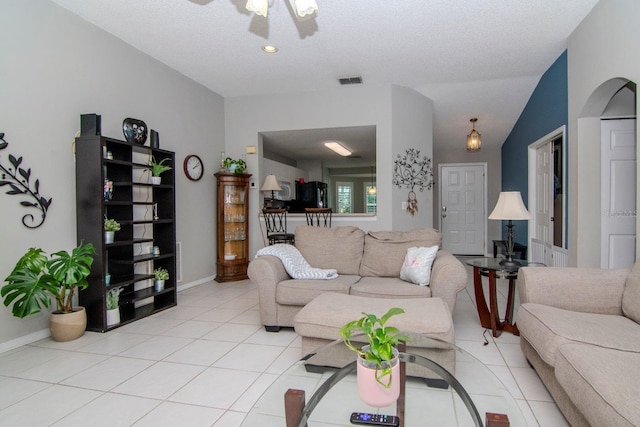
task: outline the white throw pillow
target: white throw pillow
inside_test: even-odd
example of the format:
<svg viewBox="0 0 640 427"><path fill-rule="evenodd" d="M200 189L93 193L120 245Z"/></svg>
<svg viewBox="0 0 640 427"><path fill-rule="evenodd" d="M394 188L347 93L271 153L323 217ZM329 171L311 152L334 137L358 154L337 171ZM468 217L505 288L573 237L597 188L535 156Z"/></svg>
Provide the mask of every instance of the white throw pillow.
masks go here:
<svg viewBox="0 0 640 427"><path fill-rule="evenodd" d="M438 250L438 246L433 246L431 247L412 247L408 249L400 274L400 278L405 281L408 281L421 286L425 286L429 285L432 265Z"/></svg>

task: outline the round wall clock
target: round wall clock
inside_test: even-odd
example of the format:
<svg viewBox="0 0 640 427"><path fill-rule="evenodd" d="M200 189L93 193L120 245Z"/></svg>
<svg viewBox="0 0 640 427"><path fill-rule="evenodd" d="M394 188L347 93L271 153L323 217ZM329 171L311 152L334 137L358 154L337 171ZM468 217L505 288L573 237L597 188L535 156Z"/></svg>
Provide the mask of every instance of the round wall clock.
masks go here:
<svg viewBox="0 0 640 427"><path fill-rule="evenodd" d="M203 161L196 155L192 154L186 156L184 160L183 165L184 172L187 178L193 181L197 181L201 179L203 175L204 171Z"/></svg>

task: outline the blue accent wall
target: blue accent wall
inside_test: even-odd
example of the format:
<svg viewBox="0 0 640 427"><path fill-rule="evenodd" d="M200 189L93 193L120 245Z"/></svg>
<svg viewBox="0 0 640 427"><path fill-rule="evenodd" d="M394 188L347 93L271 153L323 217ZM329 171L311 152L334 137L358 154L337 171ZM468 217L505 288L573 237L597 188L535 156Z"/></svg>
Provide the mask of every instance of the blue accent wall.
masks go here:
<svg viewBox="0 0 640 427"><path fill-rule="evenodd" d="M514 127L502 146L501 154L502 158L502 191L520 191L525 205L527 205L528 195L528 146L532 143L562 126L568 124L568 107L567 54L566 49L542 76ZM526 244L528 239L527 221L514 221L515 240L519 243ZM503 229L503 239L506 233ZM568 154L564 153L566 159Z"/></svg>

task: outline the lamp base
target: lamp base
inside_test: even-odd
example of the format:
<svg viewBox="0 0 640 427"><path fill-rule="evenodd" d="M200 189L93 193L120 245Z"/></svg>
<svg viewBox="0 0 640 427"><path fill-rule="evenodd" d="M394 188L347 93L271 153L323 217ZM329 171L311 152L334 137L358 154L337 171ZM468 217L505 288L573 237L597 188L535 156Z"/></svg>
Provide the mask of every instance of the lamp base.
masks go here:
<svg viewBox="0 0 640 427"><path fill-rule="evenodd" d="M522 265L519 261L515 260L504 259L499 262L499 263L501 266L508 267L519 267Z"/></svg>

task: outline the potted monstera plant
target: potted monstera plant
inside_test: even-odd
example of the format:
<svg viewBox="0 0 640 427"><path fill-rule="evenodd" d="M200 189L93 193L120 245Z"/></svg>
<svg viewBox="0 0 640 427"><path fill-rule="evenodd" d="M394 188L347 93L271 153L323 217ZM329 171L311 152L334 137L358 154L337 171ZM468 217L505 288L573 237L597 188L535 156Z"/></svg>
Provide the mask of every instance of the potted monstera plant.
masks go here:
<svg viewBox="0 0 640 427"><path fill-rule="evenodd" d="M340 328L339 333L347 347L357 353L357 380L359 397L366 403L375 407L382 407L387 406L397 400L400 391L399 384L399 363L397 347L400 341L408 341L408 337L400 332L398 328L385 325L392 316L404 313L403 309L395 307L390 310L379 318L374 314L362 313L364 317L348 322ZM358 334L355 339L360 339L360 332L367 344L361 347L355 345L352 341L354 334Z"/></svg>
<svg viewBox="0 0 640 427"><path fill-rule="evenodd" d="M12 305L12 315L21 318L38 313L44 308L49 307L53 298L57 306L50 318L50 327L52 338L56 341L69 341L82 336L86 327L86 313L84 307L73 307L72 303L76 288L85 289L88 285L87 281L95 252L94 247L91 243L81 244L69 252L63 250L54 253L49 256L40 248L30 248L18 261L10 274L5 280L5 284L0 290L0 294L4 299L4 306Z"/></svg>

